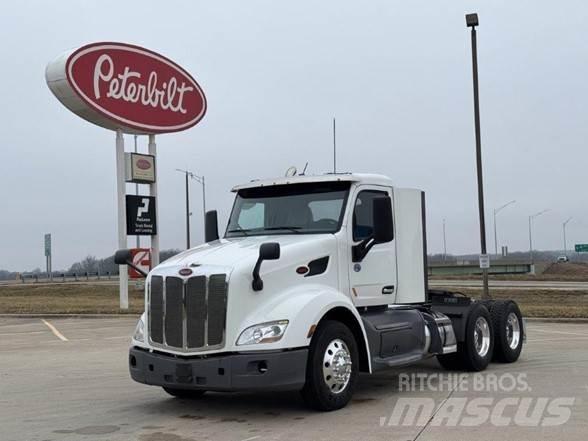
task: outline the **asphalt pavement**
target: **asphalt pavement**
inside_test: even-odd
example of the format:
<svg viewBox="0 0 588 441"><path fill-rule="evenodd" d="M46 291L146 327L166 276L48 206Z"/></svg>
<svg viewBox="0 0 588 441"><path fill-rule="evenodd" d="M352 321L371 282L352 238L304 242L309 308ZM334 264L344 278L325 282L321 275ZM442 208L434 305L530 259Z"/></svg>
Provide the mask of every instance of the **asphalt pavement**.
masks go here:
<svg viewBox="0 0 588 441"><path fill-rule="evenodd" d="M134 383L128 375L127 362L128 339L135 325L135 317L99 319L0 318L0 440L5 441L172 441L221 440L242 441L265 440L491 440L539 440L546 439L585 440L588 430L588 325L534 322L528 325L528 339L520 361L514 364L493 364L482 374L451 374L442 370L434 359L413 366L371 375L362 375L353 400L348 407L335 412L323 413L307 410L297 392L252 394L207 393L199 400L179 400L166 395L161 389Z"/></svg>

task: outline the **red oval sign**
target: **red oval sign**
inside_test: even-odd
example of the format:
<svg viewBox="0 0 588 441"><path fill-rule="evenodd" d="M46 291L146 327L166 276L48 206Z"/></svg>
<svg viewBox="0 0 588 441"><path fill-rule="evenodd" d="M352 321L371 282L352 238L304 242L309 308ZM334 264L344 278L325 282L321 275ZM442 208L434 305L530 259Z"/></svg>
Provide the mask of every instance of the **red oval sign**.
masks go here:
<svg viewBox="0 0 588 441"><path fill-rule="evenodd" d="M136 161L136 165L139 169L143 170L147 170L151 168L151 164L148 160L144 159L140 159Z"/></svg>
<svg viewBox="0 0 588 441"><path fill-rule="evenodd" d="M162 133L184 130L193 126L201 120L207 110L206 98L201 88L191 75L178 65L165 57L149 50L137 46L121 43L94 43L82 47L65 57L60 57L48 66L46 75L49 86L56 95L66 106L79 115L99 125L109 128L120 128L132 133ZM79 109L69 100L71 93L64 92L55 84L64 80L83 104L86 112Z"/></svg>

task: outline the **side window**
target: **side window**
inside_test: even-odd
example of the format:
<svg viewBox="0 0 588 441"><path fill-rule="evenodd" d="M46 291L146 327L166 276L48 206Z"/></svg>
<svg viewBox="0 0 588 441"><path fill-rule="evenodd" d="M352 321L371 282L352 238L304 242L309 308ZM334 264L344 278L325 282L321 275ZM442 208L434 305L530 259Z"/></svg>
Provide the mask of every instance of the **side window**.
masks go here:
<svg viewBox="0 0 588 441"><path fill-rule="evenodd" d="M238 226L244 229L248 229L263 228L264 226L265 205L260 203L244 203L237 222Z"/></svg>
<svg viewBox="0 0 588 441"><path fill-rule="evenodd" d="M353 241L361 241L371 236L373 232L373 200L379 197L387 196L387 192L372 190L364 190L359 193L356 199L353 214Z"/></svg>

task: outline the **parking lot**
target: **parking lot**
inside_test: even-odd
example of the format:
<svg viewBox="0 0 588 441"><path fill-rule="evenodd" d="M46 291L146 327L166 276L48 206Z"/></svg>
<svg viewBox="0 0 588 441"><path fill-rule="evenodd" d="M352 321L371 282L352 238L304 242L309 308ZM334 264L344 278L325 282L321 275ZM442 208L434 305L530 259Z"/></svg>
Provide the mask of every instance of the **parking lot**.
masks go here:
<svg viewBox="0 0 588 441"><path fill-rule="evenodd" d="M476 387L473 374L460 379L458 388L448 382L449 375L433 360L402 369L362 377L351 405L342 410L329 413L317 413L306 409L297 393L243 394L209 393L199 400L188 401L171 398L161 390L132 382L127 372L127 349L136 318L81 319L0 318L0 438L4 441L83 440L139 441L244 440L330 439L343 440L401 440L510 439L523 440L556 439L585 440L588 429L588 325L534 322L528 325L528 341L520 361L511 365L492 364L482 377L483 388ZM474 424L465 424L463 419L426 420L422 425L405 420L395 421L394 413L400 398L434 399L437 418L457 403L456 398L468 403L479 397L487 398L493 413L501 402L510 404L497 418L489 417ZM565 421L552 426L546 425L544 419L523 422L513 416L521 404L521 397L532 405L527 414L546 404L543 416L554 415L553 399L561 399L559 410ZM417 374L430 374L424 388L414 387L408 391L399 378L418 378ZM507 380L514 378L524 387L512 390Z"/></svg>

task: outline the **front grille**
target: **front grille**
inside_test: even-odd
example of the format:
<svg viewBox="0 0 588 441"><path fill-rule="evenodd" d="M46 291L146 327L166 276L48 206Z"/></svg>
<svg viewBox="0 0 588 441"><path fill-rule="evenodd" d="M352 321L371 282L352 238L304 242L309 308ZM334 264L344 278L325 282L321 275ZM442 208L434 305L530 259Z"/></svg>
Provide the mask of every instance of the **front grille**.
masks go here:
<svg viewBox="0 0 588 441"><path fill-rule="evenodd" d="M228 288L225 274L215 274L208 276L196 276L185 280L178 277L172 277L152 276L149 291L149 304L148 308L149 324L149 336L153 345L186 350L203 350L215 347L221 347L224 343Z"/></svg>

